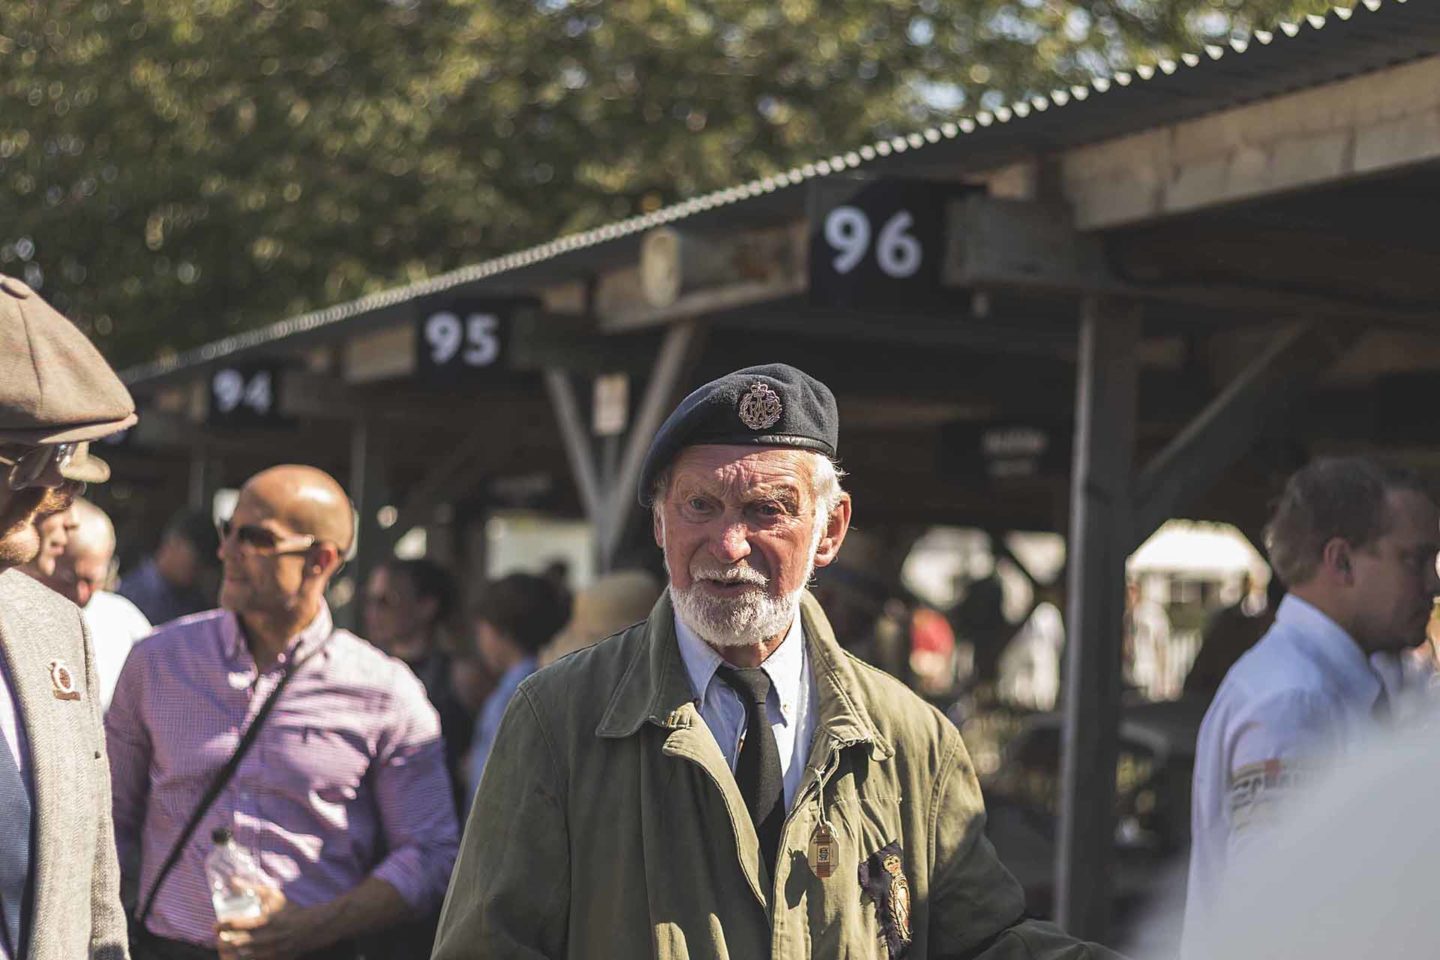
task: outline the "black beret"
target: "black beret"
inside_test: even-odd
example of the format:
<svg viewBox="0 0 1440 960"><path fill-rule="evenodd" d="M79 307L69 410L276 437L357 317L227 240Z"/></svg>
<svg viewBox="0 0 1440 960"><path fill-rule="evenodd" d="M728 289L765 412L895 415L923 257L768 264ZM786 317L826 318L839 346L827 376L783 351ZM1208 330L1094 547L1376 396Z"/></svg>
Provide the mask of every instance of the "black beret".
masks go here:
<svg viewBox="0 0 1440 960"><path fill-rule="evenodd" d="M813 450L835 458L838 442L838 414L834 396L826 385L796 368L785 364L770 364L744 368L707 383L687 396L658 429L643 463L638 492L641 503L649 505L655 479L684 447L704 444L771 446Z"/></svg>

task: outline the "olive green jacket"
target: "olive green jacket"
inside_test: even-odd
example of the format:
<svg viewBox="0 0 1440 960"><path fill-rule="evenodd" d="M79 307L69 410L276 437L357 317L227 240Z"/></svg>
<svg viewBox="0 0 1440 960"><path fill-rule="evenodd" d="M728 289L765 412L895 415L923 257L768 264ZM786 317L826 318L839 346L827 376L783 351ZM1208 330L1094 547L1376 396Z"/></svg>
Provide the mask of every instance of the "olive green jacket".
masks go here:
<svg viewBox="0 0 1440 960"><path fill-rule="evenodd" d="M888 958L883 932L897 920L861 889L859 866L882 848L898 840L909 891L909 958L1087 956L1088 947L1068 940L1047 925L1024 921L1022 892L984 837L982 798L965 748L954 725L895 680L842 652L818 604L807 593L801 613L817 695L816 731L806 773L786 820L774 878L759 854L757 836L731 770L698 710L676 641L671 603L665 594L645 621L526 679L507 709L475 800L447 897L433 957L437 960L536 958L715 960ZM822 810L835 833L836 866L824 880L812 868L808 850Z"/></svg>

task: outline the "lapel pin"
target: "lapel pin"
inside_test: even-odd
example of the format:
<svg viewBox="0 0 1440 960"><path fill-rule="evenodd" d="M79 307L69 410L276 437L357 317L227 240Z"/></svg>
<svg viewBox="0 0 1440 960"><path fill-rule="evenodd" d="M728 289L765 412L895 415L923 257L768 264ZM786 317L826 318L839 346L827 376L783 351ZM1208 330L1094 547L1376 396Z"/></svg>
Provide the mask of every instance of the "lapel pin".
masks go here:
<svg viewBox="0 0 1440 960"><path fill-rule="evenodd" d="M53 695L56 699L67 700L78 700L82 697L76 686L73 673L63 659L56 658L49 661L49 668Z"/></svg>

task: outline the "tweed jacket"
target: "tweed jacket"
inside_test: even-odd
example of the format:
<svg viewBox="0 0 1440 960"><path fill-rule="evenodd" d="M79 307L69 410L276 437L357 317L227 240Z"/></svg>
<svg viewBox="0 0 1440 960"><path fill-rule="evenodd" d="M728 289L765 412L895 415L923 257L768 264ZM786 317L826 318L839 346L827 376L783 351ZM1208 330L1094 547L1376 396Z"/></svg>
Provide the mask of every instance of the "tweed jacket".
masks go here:
<svg viewBox="0 0 1440 960"><path fill-rule="evenodd" d="M26 730L33 787L34 833L32 852L33 909L28 947L21 960L124 960L127 956L126 927L119 896L119 873L112 827L108 762L100 720L99 686L94 667L90 641L77 607L17 570L0 571L0 650L7 659L18 715ZM59 660L71 676L56 678L50 663Z"/></svg>
<svg viewBox="0 0 1440 960"><path fill-rule="evenodd" d="M847 960L1084 957L1093 949L1025 917L1022 893L983 835L981 792L955 725L898 682L841 651L817 602L805 594L801 621L816 687L816 729L807 768L783 828L775 873L771 876L735 778L698 710L676 640L668 592L643 623L545 668L525 681L510 704L472 808L432 956L437 960L657 958L661 960ZM816 830L823 818L834 834L827 859L817 855Z"/></svg>

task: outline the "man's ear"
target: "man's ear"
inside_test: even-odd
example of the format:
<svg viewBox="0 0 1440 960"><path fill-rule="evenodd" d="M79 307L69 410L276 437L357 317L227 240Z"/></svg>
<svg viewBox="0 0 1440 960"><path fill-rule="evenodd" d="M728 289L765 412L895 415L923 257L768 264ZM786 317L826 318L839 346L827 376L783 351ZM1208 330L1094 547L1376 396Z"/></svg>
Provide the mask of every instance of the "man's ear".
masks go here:
<svg viewBox="0 0 1440 960"><path fill-rule="evenodd" d="M851 499L849 493L844 493L836 506L830 513L826 521L826 528L820 539L815 556L815 567L829 566L837 556L849 527L852 507Z"/></svg>
<svg viewBox="0 0 1440 960"><path fill-rule="evenodd" d="M336 546L329 542L321 542L314 545L307 554L305 558L305 578L324 578L328 580L338 571L344 559Z"/></svg>
<svg viewBox="0 0 1440 960"><path fill-rule="evenodd" d="M1321 562L1322 568L1348 586L1354 586L1353 551L1349 542L1338 536L1327 541L1322 549Z"/></svg>
<svg viewBox="0 0 1440 960"><path fill-rule="evenodd" d="M652 523L652 532L654 540L657 546L663 550L664 546L664 525L660 507L657 503L651 507Z"/></svg>

